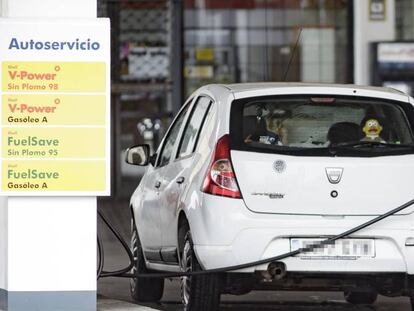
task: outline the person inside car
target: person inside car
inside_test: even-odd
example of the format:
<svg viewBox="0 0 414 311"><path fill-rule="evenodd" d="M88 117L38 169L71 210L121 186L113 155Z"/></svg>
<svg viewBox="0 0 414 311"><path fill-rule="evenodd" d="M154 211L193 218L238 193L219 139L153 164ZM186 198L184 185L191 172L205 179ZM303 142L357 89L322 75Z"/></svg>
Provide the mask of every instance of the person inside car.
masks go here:
<svg viewBox="0 0 414 311"><path fill-rule="evenodd" d="M264 144L275 145L281 145L281 141L278 135L268 130L267 127L266 121L264 117L254 116L246 116L243 121L244 137L245 137L244 142L247 143L251 143L256 142Z"/></svg>

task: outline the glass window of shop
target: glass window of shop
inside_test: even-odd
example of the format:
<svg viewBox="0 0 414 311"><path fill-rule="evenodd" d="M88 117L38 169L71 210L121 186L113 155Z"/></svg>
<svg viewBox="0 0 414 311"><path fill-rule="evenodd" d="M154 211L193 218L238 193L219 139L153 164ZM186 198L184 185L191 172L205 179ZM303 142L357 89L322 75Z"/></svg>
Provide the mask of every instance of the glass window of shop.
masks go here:
<svg viewBox="0 0 414 311"><path fill-rule="evenodd" d="M156 150L173 116L170 99L171 95L170 66L170 13L168 0L98 0L98 12L99 16L111 17L111 50L112 56L111 60L112 122L112 183L112 194L118 197L129 197L144 172L146 168L129 165L125 163L125 148L138 144L149 144L152 151Z"/></svg>
<svg viewBox="0 0 414 311"><path fill-rule="evenodd" d="M397 40L405 41L408 40L414 40L414 0L396 0L395 4L396 6L396 32Z"/></svg>
<svg viewBox="0 0 414 311"><path fill-rule="evenodd" d="M228 83L266 81L289 81L341 83L350 82L352 76L349 55L353 51L348 44L350 28L348 16L350 1L343 0L185 0L184 27L185 60L184 65L186 96L200 86L209 83ZM292 63L287 73L288 62ZM295 45L298 40L298 44L295 50Z"/></svg>

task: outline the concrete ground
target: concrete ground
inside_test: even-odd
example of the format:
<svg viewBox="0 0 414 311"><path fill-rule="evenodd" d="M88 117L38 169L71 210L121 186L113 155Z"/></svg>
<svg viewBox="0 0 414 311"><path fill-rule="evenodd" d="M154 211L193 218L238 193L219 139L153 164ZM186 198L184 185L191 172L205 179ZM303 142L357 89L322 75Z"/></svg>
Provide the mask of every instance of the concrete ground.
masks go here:
<svg viewBox="0 0 414 311"><path fill-rule="evenodd" d="M373 306L355 306L345 302L342 293L310 292L288 292L260 291L241 296L223 295L220 311L338 311L411 311L409 299L404 297L396 298L379 297L378 301ZM103 278L98 281L98 311L147 311L151 310L172 311L181 311L179 284L179 280L166 280L164 295L160 304L148 304L141 306L133 304L129 292L129 280L120 278ZM127 265L129 261L122 248L116 240L99 221L98 228L104 238L105 250L105 270L119 269ZM101 209L121 232L125 238L129 239L129 228L130 224L128 200L115 202L105 201L99 201Z"/></svg>
<svg viewBox="0 0 414 311"><path fill-rule="evenodd" d="M97 310L100 311L146 311L157 310L152 308L143 306L138 306L134 304L120 300L113 299L102 297L98 297L98 301Z"/></svg>

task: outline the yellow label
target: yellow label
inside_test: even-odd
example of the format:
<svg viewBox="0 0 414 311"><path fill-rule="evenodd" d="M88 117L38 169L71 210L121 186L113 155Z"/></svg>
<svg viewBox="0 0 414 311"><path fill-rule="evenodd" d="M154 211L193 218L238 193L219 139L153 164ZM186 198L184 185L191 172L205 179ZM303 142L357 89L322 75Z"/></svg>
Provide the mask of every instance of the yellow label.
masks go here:
<svg viewBox="0 0 414 311"><path fill-rule="evenodd" d="M3 62L2 67L2 88L3 92L100 92L105 92L106 88L106 83L105 79L106 75L105 66L105 62Z"/></svg>
<svg viewBox="0 0 414 311"><path fill-rule="evenodd" d="M97 161L92 161L4 161L2 167L3 171L2 182L2 191L32 191L36 192L57 191L104 191L106 178L105 169L105 160Z"/></svg>
<svg viewBox="0 0 414 311"><path fill-rule="evenodd" d="M202 61L213 61L214 59L214 49L210 48L197 48L196 51L196 59Z"/></svg>
<svg viewBox="0 0 414 311"><path fill-rule="evenodd" d="M212 78L214 73L213 68L213 66L186 66L184 69L184 76L187 78Z"/></svg>
<svg viewBox="0 0 414 311"><path fill-rule="evenodd" d="M2 95L2 120L3 124L10 125L16 124L17 125L105 125L105 121L106 105L105 96L101 95Z"/></svg>
<svg viewBox="0 0 414 311"><path fill-rule="evenodd" d="M3 128L2 133L3 140L2 143L2 156L5 158L105 158L105 128Z"/></svg>

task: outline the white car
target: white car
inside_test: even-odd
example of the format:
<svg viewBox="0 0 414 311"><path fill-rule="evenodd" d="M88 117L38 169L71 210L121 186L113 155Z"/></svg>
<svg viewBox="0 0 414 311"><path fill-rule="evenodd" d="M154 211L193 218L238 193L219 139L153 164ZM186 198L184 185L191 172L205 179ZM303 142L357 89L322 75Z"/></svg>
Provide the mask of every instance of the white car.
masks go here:
<svg viewBox="0 0 414 311"><path fill-rule="evenodd" d="M137 165L148 165L146 172L131 199L133 222L134 273L157 271L171 272L205 270L247 263L290 252L346 231L414 199L414 115L413 98L394 89L340 85L281 83L255 84L207 85L194 92L177 115L155 154L149 156L149 147L145 145L129 148L126 162ZM182 300L186 311L217 311L221 294L245 294L252 290L311 290L344 291L346 301L356 304L370 304L375 302L377 295L414 297L414 207L402 211L335 243L276 262L224 273L182 278ZM131 282L132 297L137 301L156 301L162 298L164 279L135 278Z"/></svg>

